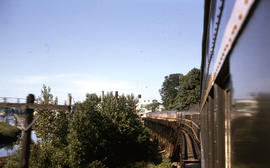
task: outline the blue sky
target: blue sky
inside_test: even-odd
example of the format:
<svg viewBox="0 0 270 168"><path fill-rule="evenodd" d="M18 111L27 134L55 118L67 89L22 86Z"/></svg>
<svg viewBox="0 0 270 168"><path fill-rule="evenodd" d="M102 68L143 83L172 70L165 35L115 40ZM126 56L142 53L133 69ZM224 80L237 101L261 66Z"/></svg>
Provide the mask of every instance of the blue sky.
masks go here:
<svg viewBox="0 0 270 168"><path fill-rule="evenodd" d="M71 0L48 0L44 1L28 0L1 0L0 5L0 44L1 68L0 97L6 96L13 97L25 97L29 92L39 96L42 83L50 86L54 95L59 97L61 103L65 101L67 93L71 93L75 100L83 100L86 93L97 93L117 90L122 94L142 94L144 99L160 99L159 90L166 75L173 73L186 73L194 67L200 68L201 54L201 46L203 19L203 1L177 0Z"/></svg>

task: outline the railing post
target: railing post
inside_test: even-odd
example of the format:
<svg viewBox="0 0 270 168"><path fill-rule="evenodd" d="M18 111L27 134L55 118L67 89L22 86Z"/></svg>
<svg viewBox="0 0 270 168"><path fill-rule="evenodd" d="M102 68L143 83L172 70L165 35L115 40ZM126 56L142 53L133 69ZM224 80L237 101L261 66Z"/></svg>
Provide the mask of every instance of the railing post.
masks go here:
<svg viewBox="0 0 270 168"><path fill-rule="evenodd" d="M23 135L22 141L21 154L20 168L28 168L29 159L30 153L31 135L31 128L27 129L29 130L24 130ZM25 118L24 127L27 128L30 123L31 123L33 119L33 115L34 109L25 108ZM29 94L27 97L27 104L33 104L35 99L35 98L33 94Z"/></svg>

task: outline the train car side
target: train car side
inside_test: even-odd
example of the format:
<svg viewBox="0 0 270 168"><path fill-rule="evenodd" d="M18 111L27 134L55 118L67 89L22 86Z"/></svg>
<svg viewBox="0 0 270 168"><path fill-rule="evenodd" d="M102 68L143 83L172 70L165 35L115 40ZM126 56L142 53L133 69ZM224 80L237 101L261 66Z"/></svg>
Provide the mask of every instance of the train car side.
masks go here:
<svg viewBox="0 0 270 168"><path fill-rule="evenodd" d="M200 111L201 129L202 168L220 168L243 167L247 168L258 167L269 167L270 163L270 94L270 59L269 55L270 51L270 21L266 19L270 17L270 1L266 0L257 1L253 0L225 1L221 0L205 0L205 6L204 27L202 51L201 80L201 107Z"/></svg>

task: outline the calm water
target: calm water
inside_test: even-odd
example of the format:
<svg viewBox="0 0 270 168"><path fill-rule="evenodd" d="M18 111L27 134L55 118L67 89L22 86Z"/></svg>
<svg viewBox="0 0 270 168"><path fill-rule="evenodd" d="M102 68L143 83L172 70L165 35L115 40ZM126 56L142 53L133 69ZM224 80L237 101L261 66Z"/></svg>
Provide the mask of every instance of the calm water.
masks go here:
<svg viewBox="0 0 270 168"><path fill-rule="evenodd" d="M19 150L19 146L18 145L14 145L10 144L11 145L7 145L1 148L0 149L0 157L8 156L13 154L18 148ZM9 123L11 125L15 125L15 123L13 119L14 119L14 116L5 116L7 117L0 116L0 121L3 122L3 121ZM35 131L32 131L31 137L34 142L37 142L38 138L36 136ZM18 121L17 125L22 125L22 123Z"/></svg>

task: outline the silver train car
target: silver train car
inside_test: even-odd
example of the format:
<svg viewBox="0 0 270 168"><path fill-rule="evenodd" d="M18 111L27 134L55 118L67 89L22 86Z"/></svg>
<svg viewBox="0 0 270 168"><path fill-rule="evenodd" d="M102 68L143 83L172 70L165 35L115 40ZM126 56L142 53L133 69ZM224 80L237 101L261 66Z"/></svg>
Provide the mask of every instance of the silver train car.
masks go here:
<svg viewBox="0 0 270 168"><path fill-rule="evenodd" d="M156 112L151 112L146 114L146 117L157 119L161 119L172 120L179 118L181 118L182 114L181 112L175 111L165 111L159 112L160 111Z"/></svg>
<svg viewBox="0 0 270 168"><path fill-rule="evenodd" d="M201 104L200 111L202 168L270 168L270 18L270 0L205 0L204 28L202 46L201 83Z"/></svg>
<svg viewBox="0 0 270 168"><path fill-rule="evenodd" d="M182 110L184 111L168 111L150 112L146 114L146 117L156 119L161 119L171 121L175 121L179 119L186 119L196 121L198 121L195 123L199 123L199 119L200 115L199 115L198 111L188 111Z"/></svg>

